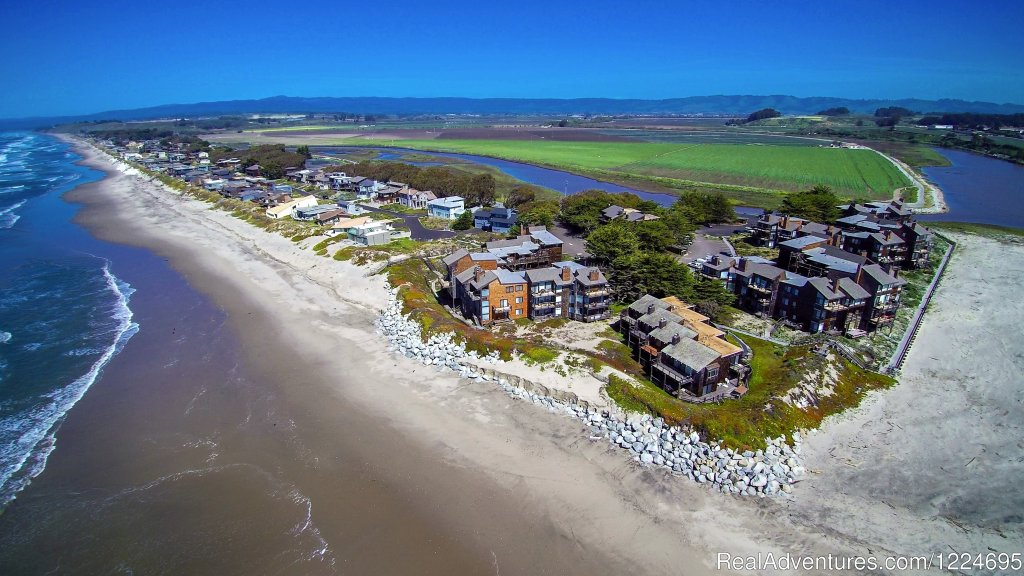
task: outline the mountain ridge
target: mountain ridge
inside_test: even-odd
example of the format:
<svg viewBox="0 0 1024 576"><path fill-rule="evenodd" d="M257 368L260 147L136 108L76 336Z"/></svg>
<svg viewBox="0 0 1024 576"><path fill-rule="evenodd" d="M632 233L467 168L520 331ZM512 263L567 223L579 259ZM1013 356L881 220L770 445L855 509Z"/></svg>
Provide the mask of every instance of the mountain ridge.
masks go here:
<svg viewBox="0 0 1024 576"><path fill-rule="evenodd" d="M130 120L258 113L321 113L344 112L362 114L477 114L486 115L509 114L568 115L576 114L633 115L673 114L678 115L745 115L762 108L774 108L785 114L810 114L829 108L845 106L855 113L871 113L879 107L897 106L925 113L969 112L991 114L1024 113L1024 105L952 99L933 100L912 98L896 99L856 99L836 97L799 97L787 95L729 95L695 96L668 99L558 98L380 97L297 97L280 95L266 98L170 104L131 109L111 110L90 114L42 117L0 119L0 128L41 128L63 123L109 119Z"/></svg>

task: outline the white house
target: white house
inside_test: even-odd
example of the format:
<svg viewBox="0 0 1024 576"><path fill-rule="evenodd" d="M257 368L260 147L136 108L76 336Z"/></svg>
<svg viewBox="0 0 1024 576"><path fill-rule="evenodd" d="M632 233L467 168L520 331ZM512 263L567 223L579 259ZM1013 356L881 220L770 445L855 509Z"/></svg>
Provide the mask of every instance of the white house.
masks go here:
<svg viewBox="0 0 1024 576"><path fill-rule="evenodd" d="M428 202L438 199L432 191L420 191L412 188L408 188L398 193L398 202L402 205L410 208L417 209L425 208Z"/></svg>
<svg viewBox="0 0 1024 576"><path fill-rule="evenodd" d="M450 196L433 200L427 203L428 214L433 217L455 220L465 211L464 200L461 196Z"/></svg>
<svg viewBox="0 0 1024 576"><path fill-rule="evenodd" d="M271 218L278 219L286 217L292 217L294 210L298 208L306 208L316 206L318 202L315 196L310 195L287 202L267 209L266 215Z"/></svg>

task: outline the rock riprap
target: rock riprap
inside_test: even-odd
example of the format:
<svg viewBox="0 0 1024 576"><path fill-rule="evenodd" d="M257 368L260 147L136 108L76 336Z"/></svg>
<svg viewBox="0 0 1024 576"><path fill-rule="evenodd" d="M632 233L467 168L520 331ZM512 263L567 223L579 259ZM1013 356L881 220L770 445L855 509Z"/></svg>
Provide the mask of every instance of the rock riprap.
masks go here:
<svg viewBox="0 0 1024 576"><path fill-rule="evenodd" d="M465 344L456 342L452 333L433 334L424 342L420 325L402 313L397 288L390 288L389 302L376 321L377 328L390 342L389 349L426 365L457 372L461 377L473 379L479 382L495 381L506 394L583 421L589 426L592 438L605 438L613 445L630 452L634 460L644 465L660 467L698 482L708 484L721 492L751 496L790 496L794 485L805 473L800 457L802 439L798 433L793 433L791 445L783 437L766 439L765 449L740 451L724 447L714 441L706 442L692 429L666 425L662 419L643 414L625 418L607 411L571 404L516 386L503 378L485 374L477 365L483 363L503 363L496 351L483 356L474 351L466 351Z"/></svg>

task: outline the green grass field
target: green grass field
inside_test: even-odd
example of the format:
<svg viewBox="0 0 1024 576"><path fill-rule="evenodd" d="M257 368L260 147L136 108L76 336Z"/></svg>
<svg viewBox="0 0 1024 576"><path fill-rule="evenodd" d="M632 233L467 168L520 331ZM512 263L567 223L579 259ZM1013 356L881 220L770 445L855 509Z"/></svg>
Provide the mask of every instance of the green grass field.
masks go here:
<svg viewBox="0 0 1024 576"><path fill-rule="evenodd" d="M395 140L386 144L408 148L477 154L549 166L598 177L610 175L640 181L646 180L671 188L717 188L742 200L742 192L767 192L773 194L804 189L817 184L830 185L840 196L882 198L891 198L893 189L910 184L898 170L872 150L837 149L809 147L760 145L596 142L461 140Z"/></svg>

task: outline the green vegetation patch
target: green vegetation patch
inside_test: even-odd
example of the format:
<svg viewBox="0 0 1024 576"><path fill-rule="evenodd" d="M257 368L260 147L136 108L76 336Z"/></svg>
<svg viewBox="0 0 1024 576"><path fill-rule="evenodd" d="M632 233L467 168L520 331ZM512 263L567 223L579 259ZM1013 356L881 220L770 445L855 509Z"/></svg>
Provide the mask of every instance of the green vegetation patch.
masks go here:
<svg viewBox="0 0 1024 576"><path fill-rule="evenodd" d="M611 376L607 390L610 397L624 409L660 416L671 424L690 425L712 438L721 440L725 445L736 448L762 448L766 437L789 436L794 430L817 427L826 416L857 406L867 391L893 386L894 380L886 376L861 369L843 359L837 359L838 380L831 394L821 396L816 406L800 407L785 402L782 398L810 372L823 370L826 360L810 351L809 346L780 347L770 342L749 337L743 337L754 353L751 363L750 389L744 397L715 404L692 404L680 401L646 380L629 381Z"/></svg>
<svg viewBox="0 0 1024 576"><path fill-rule="evenodd" d="M636 178L668 178L663 184L675 188L684 185L739 186L741 191L745 189L795 190L816 184L828 185L845 195L858 196L889 197L894 189L908 185L906 178L889 162L871 150L764 145L651 143L647 142L586 142L487 140L397 140L389 144L411 148L477 154L551 166L577 172L605 171Z"/></svg>

